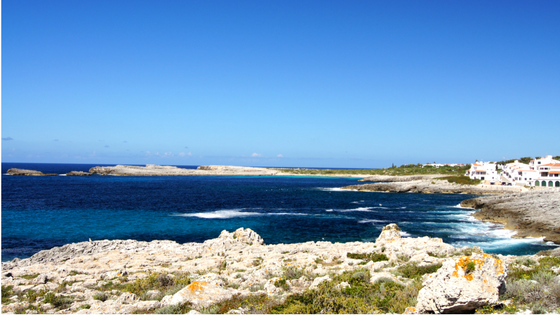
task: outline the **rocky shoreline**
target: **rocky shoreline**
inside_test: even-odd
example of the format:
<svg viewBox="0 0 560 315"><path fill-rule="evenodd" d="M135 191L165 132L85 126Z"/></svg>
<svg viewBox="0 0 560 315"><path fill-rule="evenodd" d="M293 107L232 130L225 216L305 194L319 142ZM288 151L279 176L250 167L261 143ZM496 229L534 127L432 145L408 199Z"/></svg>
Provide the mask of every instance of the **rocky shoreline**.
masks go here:
<svg viewBox="0 0 560 315"><path fill-rule="evenodd" d="M481 210L473 214L474 217L481 220L504 224L505 228L517 231L517 233L514 237L522 238L527 237L545 237L545 241L551 241L560 245L560 191L546 191L542 190L522 193L516 193L499 196L490 196L464 200L461 204L462 207L472 208Z"/></svg>
<svg viewBox="0 0 560 315"><path fill-rule="evenodd" d="M404 292L415 292L416 296L403 302L398 312L417 313L431 313L473 311L485 306L500 304L499 295L503 291L508 265L517 260L516 256L486 255L480 249L456 248L437 238L402 238L398 227L392 224L385 227L375 243L354 242L348 243L313 242L294 244L265 245L261 237L252 230L241 228L232 233L223 231L218 238L199 243L178 244L172 241L159 241L145 242L130 240L99 241L71 244L38 253L27 259L2 263L2 289L11 292L2 303L2 313L26 312L53 313L97 313L170 312L170 307L187 307L195 312L218 312L211 308L233 300L259 298L279 306L286 305L288 296L314 292L329 284L335 292L351 292L351 288L360 284L351 277L360 277L364 282L360 285L373 288L390 283ZM241 307L229 311L235 313L255 313L255 309ZM411 268L427 271L415 276L406 271ZM345 275L351 275L347 282L337 282ZM539 261L539 256L530 256L535 260ZM150 281L152 287L143 286ZM384 314L390 309L380 309Z"/></svg>
<svg viewBox="0 0 560 315"><path fill-rule="evenodd" d="M518 187L486 186L486 187L481 186L463 185L454 183L450 183L446 180L442 179L435 179L435 177L441 177L441 175L436 176L430 175L425 176L382 176L368 177L367 181L377 180L378 182L370 184L353 185L342 187L341 189L362 191L383 192L406 193L422 193L426 194L441 193L486 195L487 194L500 194L518 192L525 189Z"/></svg>

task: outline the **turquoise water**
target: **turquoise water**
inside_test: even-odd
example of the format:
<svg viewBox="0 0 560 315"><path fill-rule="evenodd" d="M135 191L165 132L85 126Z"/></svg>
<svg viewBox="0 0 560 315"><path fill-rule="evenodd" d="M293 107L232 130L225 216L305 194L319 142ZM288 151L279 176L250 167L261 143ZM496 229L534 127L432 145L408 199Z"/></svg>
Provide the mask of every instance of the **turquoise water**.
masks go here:
<svg viewBox="0 0 560 315"><path fill-rule="evenodd" d="M358 183L356 178L216 176L180 177L128 177L106 176L74 177L61 176L43 177L31 177L2 175L2 261L28 257L40 250L75 242L104 239L129 239L144 240L167 239L179 242L198 242L217 237L222 230L234 230L240 227L251 228L261 235L267 244L290 243L321 240L337 242L360 241L374 241L385 224L397 223L403 231L403 235L415 237L426 236L438 237L455 246L479 246L489 252L509 254L527 254L554 247L537 239L511 239L511 232L504 230L498 225L480 222L469 216L474 210L458 208L460 201L477 196L450 194L407 194L343 191L339 187ZM3 175L10 166L63 174L71 170L86 170L95 165L78 165L48 164L18 165L2 163Z"/></svg>

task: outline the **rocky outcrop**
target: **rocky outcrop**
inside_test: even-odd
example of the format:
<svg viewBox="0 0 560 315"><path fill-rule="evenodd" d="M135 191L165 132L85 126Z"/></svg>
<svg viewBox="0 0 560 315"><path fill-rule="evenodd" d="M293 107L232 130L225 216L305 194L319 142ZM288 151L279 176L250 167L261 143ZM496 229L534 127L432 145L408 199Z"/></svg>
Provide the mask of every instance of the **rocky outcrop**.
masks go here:
<svg viewBox="0 0 560 315"><path fill-rule="evenodd" d="M462 207L481 209L473 214L474 217L481 220L504 224L507 229L517 230L517 234L513 237L545 237L545 240L560 244L560 205L560 191L545 191L541 190L522 193L510 194L502 196L495 196L483 197L465 200L461 204Z"/></svg>
<svg viewBox="0 0 560 315"><path fill-rule="evenodd" d="M201 166L196 169L186 169L173 166L162 166L149 164L144 167L140 166L119 165L113 166L97 166L90 169L89 173L93 174L104 175L129 176L186 176L209 175L255 175L259 176L266 175L277 175L279 171L263 168L232 166Z"/></svg>
<svg viewBox="0 0 560 315"><path fill-rule="evenodd" d="M375 242L353 242L347 243L313 242L290 244L265 245L262 238L251 229L240 228L233 232L224 231L216 238L200 243L179 244L172 241L158 241L146 242L130 240L94 241L71 244L38 253L31 257L2 264L2 286L11 290L2 306L2 313L11 313L37 310L41 313L132 313L174 312L185 303L199 311L212 311L211 306L223 300L254 295L265 295L279 303L292 294L300 293L307 289L320 288L325 281L335 281L337 274L350 271L363 274L365 267L371 275L369 283L394 282L405 287L417 282L397 271L402 267L443 265L438 271L424 276L416 310L422 312L457 312L470 311L495 302L507 271L506 264L516 260L516 256L500 256L500 260L477 251L471 256L462 256L471 250L455 248L439 239L427 237L413 238L402 237L398 225L391 224L385 227ZM185 283L173 291L155 290L150 287L139 293L130 292L131 288L137 288L153 283ZM22 300L22 296L34 296L38 291L71 301L66 305L60 302L55 305L46 302L44 297ZM335 291L353 287L349 282L340 282L332 285ZM369 258L349 258L354 257L369 257L373 254L387 258L374 261ZM187 276L189 281L174 281ZM236 313L247 313L240 308Z"/></svg>
<svg viewBox="0 0 560 315"><path fill-rule="evenodd" d="M422 193L426 194L439 193L468 194L501 194L515 191L519 191L519 188L503 187L485 187L466 185L451 183L445 180L440 180L432 179L430 180L407 180L403 182L381 182L370 184L354 185L342 187L342 189L362 191L394 192L397 193Z"/></svg>
<svg viewBox="0 0 560 315"><path fill-rule="evenodd" d="M213 304L229 299L233 296L232 292L218 285L206 282L207 281L195 281L175 294L170 298L166 298L162 303L169 305L175 305L188 302L197 307L207 307Z"/></svg>
<svg viewBox="0 0 560 315"><path fill-rule="evenodd" d="M463 256L445 261L442 267L434 274L427 275L423 282L423 287L418 294L416 310L420 313L473 313L477 309L487 305L494 305L498 303L499 294L505 290L505 278L507 274L506 263L487 254L475 253L471 256Z"/></svg>
<svg viewBox="0 0 560 315"><path fill-rule="evenodd" d="M43 173L40 171L32 170L20 169L16 168L12 168L7 171L7 174L11 175L22 176L56 176L59 174Z"/></svg>
<svg viewBox="0 0 560 315"><path fill-rule="evenodd" d="M65 174L68 176L88 176L92 175L91 173L80 171L72 171L68 173Z"/></svg>

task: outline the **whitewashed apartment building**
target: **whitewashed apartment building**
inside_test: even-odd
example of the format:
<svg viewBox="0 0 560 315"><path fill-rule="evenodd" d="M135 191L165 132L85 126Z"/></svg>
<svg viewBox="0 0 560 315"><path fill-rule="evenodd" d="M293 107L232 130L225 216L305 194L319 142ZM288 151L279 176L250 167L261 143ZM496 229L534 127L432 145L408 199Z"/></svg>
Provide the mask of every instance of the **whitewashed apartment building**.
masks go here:
<svg viewBox="0 0 560 315"><path fill-rule="evenodd" d="M479 162L472 164L470 169L466 175L473 179L477 179L494 181L498 181L502 184L508 184L521 186L540 187L560 187L560 161L554 159L549 155L544 158L536 159L532 160L529 164L522 163L516 160L515 162L507 164L503 166L501 174L498 174L498 179L494 180L486 174L492 174L495 179L494 173L488 172L482 172L483 168L492 169L492 162L481 163Z"/></svg>
<svg viewBox="0 0 560 315"><path fill-rule="evenodd" d="M475 179L488 181L493 182L499 181L500 177L497 171L497 165L493 162L476 162L471 164L471 168L467 171L465 175L470 177L471 179Z"/></svg>

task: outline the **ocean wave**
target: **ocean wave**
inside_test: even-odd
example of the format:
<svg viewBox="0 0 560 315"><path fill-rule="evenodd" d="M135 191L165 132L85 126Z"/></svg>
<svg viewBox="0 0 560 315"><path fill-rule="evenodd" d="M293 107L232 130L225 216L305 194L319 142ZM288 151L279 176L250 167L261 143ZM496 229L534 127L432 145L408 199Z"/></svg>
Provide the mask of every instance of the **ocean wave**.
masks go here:
<svg viewBox="0 0 560 315"><path fill-rule="evenodd" d="M361 220L357 222L361 224L372 223L383 223L387 222L383 220L367 219L365 220Z"/></svg>
<svg viewBox="0 0 560 315"><path fill-rule="evenodd" d="M60 174L57 176L68 176L65 174Z"/></svg>
<svg viewBox="0 0 560 315"><path fill-rule="evenodd" d="M333 191L337 192L354 191L352 190L338 188L322 187L318 187L317 189L323 191Z"/></svg>
<svg viewBox="0 0 560 315"><path fill-rule="evenodd" d="M359 208L347 209L327 209L324 211L330 212L334 212L332 211L339 212L375 212L371 209L378 208L380 207L357 207Z"/></svg>
<svg viewBox="0 0 560 315"><path fill-rule="evenodd" d="M409 237L413 236L411 234L401 230L400 233L401 237Z"/></svg>
<svg viewBox="0 0 560 315"><path fill-rule="evenodd" d="M465 209L474 209L472 208L466 207L462 207L460 203L454 206L450 206L450 208L454 208Z"/></svg>
<svg viewBox="0 0 560 315"><path fill-rule="evenodd" d="M186 217L194 217L206 219L226 219L242 217L259 216L278 216L283 215L292 216L296 216L309 215L305 213L276 212L268 213L259 212L241 211L244 209L233 209L231 210L220 210L209 212L205 212L182 214L173 214L173 216Z"/></svg>

